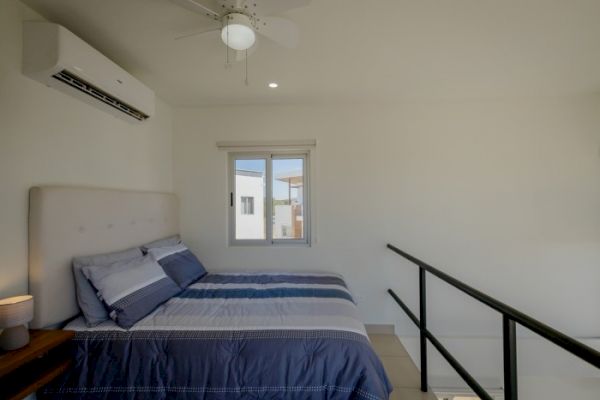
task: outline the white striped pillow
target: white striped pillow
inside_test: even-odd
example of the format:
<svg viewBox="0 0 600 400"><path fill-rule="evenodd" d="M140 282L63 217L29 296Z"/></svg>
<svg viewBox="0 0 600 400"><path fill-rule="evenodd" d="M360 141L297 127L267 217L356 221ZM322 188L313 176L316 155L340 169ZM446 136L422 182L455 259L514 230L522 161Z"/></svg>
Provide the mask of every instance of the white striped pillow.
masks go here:
<svg viewBox="0 0 600 400"><path fill-rule="evenodd" d="M83 273L97 291L98 296L108 308L109 316L120 326L127 329L134 325L139 320L153 311L156 307L181 291L178 285L170 278L166 274L161 266L156 262L152 256L144 256L125 263L121 262L115 263L108 266L87 266L82 268Z"/></svg>

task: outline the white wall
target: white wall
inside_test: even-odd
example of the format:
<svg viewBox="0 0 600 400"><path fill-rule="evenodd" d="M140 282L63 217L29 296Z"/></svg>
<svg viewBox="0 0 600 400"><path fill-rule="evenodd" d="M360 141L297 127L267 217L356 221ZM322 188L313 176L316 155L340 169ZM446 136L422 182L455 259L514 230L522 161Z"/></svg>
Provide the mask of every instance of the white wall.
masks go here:
<svg viewBox="0 0 600 400"><path fill-rule="evenodd" d="M385 292L390 285L417 311L417 270L383 247L389 241L451 274L576 337L600 336L600 126L600 96L567 99L421 103L391 105L287 106L249 106L176 110L174 147L174 188L181 198L182 234L210 270L233 269L325 269L344 273L357 299L362 316L367 323L397 323L398 334L409 337L417 332ZM317 138L315 191L317 200L313 207L317 242L310 248L231 248L227 246L226 154L216 149L217 140L305 139ZM429 282L429 320L432 331L445 338L498 337L501 325L500 316L432 278ZM498 358L479 357L463 342L458 359L471 359L484 371L501 371Z"/></svg>
<svg viewBox="0 0 600 400"><path fill-rule="evenodd" d="M28 188L38 184L68 184L104 187L146 189L170 191L172 181L172 112L168 105L158 100L156 117L141 125L132 125L21 75L21 20L41 18L16 0L1 0L0 5L0 297L27 292L27 232Z"/></svg>
<svg viewBox="0 0 600 400"><path fill-rule="evenodd" d="M241 174L235 174L236 206L236 217L236 239L265 239L265 212L264 208L265 200L265 178L262 176L249 176ZM253 198L253 214L242 214L242 197L249 197Z"/></svg>

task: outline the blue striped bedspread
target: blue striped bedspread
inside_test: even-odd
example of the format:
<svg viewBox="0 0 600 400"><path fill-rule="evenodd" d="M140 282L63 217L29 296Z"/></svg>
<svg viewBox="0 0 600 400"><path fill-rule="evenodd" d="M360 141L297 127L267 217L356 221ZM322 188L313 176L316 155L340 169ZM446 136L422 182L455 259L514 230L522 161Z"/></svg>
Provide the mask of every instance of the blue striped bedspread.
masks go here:
<svg viewBox="0 0 600 400"><path fill-rule="evenodd" d="M350 399L383 400L389 397L391 386L380 361L373 351L351 295L341 275L321 273L229 273L207 275L159 307L127 331L108 321L94 328L87 328L79 320L65 327L77 331L74 341L75 367L45 390L44 398L145 399L202 399L206 400L249 399L335 400Z"/></svg>

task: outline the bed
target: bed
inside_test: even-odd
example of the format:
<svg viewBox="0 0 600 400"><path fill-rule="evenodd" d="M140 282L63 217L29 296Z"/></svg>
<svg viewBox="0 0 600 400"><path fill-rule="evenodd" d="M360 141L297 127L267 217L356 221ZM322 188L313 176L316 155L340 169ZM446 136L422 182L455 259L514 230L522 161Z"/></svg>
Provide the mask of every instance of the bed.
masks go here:
<svg viewBox="0 0 600 400"><path fill-rule="evenodd" d="M389 397L391 387L381 363L372 349L351 294L340 275L319 272L309 273L246 273L210 273L184 289L126 331L110 320L89 329L79 316L64 327L77 332L73 343L74 367L39 394L41 398L210 399L354 399L383 400ZM72 256L113 250L133 244L120 241L140 243L169 235L177 231L175 197L168 194L74 188L45 187L32 189L30 196L30 289L38 305L32 326L41 327L60 323L78 314L69 263Z"/></svg>

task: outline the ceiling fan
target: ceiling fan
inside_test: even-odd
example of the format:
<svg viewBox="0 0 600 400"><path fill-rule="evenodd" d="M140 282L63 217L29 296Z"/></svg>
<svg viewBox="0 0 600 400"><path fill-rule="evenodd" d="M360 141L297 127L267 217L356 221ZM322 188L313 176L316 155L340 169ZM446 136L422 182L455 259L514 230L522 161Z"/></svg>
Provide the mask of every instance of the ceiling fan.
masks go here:
<svg viewBox="0 0 600 400"><path fill-rule="evenodd" d="M245 60L250 53L257 47L257 34L285 47L291 48L296 47L298 40L298 29L292 21L274 15L293 9L303 7L309 4L311 0L170 0L174 3L191 11L201 14L214 21L213 25L204 30L180 36L176 40L204 34L219 34L222 41L227 47L227 65L230 61L229 50L235 51L233 60L238 61Z"/></svg>

